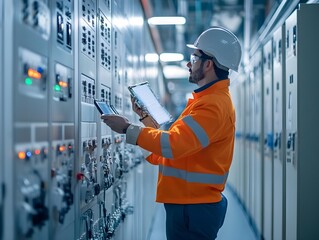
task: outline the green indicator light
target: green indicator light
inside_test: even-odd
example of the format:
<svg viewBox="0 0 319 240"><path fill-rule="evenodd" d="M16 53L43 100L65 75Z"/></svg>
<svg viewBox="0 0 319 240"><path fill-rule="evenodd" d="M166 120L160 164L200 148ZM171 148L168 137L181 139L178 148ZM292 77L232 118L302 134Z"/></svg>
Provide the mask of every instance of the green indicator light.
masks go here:
<svg viewBox="0 0 319 240"><path fill-rule="evenodd" d="M32 85L32 79L30 78L26 78L25 80L25 84L28 85Z"/></svg>
<svg viewBox="0 0 319 240"><path fill-rule="evenodd" d="M55 91L60 91L61 89L62 88L58 85L55 85L54 88Z"/></svg>

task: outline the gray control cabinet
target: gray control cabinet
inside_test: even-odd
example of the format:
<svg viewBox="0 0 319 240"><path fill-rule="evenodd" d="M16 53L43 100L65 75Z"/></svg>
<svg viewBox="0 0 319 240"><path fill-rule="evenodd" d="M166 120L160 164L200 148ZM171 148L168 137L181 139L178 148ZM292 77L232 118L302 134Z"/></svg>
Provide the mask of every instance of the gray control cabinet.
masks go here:
<svg viewBox="0 0 319 240"><path fill-rule="evenodd" d="M264 103L262 107L263 111L263 142L264 146L263 163L263 236L267 239L272 239L272 214L271 214L273 207L273 103L272 105L273 97L273 49L272 40L270 39L263 47L263 103Z"/></svg>
<svg viewBox="0 0 319 240"><path fill-rule="evenodd" d="M244 149L245 159L244 159L246 167L247 174L245 176L245 181L244 179L246 189L244 197L245 201L245 206L252 217L252 163L251 165L252 159L251 151L252 143L252 131L251 127L252 119L251 114L252 116L252 108L250 102L251 104L252 99L251 95L250 86L251 82L249 78L247 77L245 81L243 82L244 94L244 99L245 107L244 111L245 115L246 116L244 129L245 129L244 135L245 139L244 144Z"/></svg>
<svg viewBox="0 0 319 240"><path fill-rule="evenodd" d="M13 163L14 209L13 213L14 219L14 239L20 239L25 238L44 239L49 235L49 226L50 176L49 172L50 160L49 127L50 123L49 118L49 94L50 90L49 83L49 62L51 30L51 11L47 1L22 1L16 0L13 7L14 11L13 24L12 65L10 69L13 75L11 96L9 101L13 103L12 120L13 128L12 143Z"/></svg>
<svg viewBox="0 0 319 240"><path fill-rule="evenodd" d="M74 10L74 2L69 0L55 0L51 2L51 41L49 65L50 71L49 76L49 93L50 150L51 148L50 157L51 159L49 168L51 173L50 200L50 204L49 213L51 217L50 224L50 233L51 239L60 239L64 238L75 239L74 229L75 225L75 154L76 147L75 136L75 112L70 110L75 108L75 91L76 89L74 73L74 54L75 50L74 45L75 41L74 36L75 17Z"/></svg>
<svg viewBox="0 0 319 240"><path fill-rule="evenodd" d="M273 120L274 124L273 153L274 160L273 161L274 166L273 169L273 213L272 217L273 221L273 239L283 239L284 230L283 227L285 222L283 205L285 189L285 178L284 171L285 163L284 159L285 153L285 110L285 76L285 49L284 45L285 37L284 38L285 31L285 27L284 25L276 30L273 35L273 74L274 78L273 95Z"/></svg>
<svg viewBox="0 0 319 240"><path fill-rule="evenodd" d="M319 147L317 136L319 132L319 108L316 106L318 93L319 83L317 77L319 47L318 43L319 35L319 29L315 27L319 16L319 5L300 4L299 8L291 14L286 21L286 35L285 39L286 59L286 145L286 210L286 239L315 239L319 238L319 230L317 226L317 220L319 213L319 208L317 207L319 195L318 185L318 174L319 164L317 151Z"/></svg>
<svg viewBox="0 0 319 240"><path fill-rule="evenodd" d="M3 140L5 140L1 137L0 138L0 238L2 238L3 234L3 221L4 213L3 196L4 186L3 171L4 167L3 163L4 159ZM4 79L2 67L3 65L3 49L2 51L3 45L3 15L3 2L4 1L0 0L0 79ZM0 96L1 94L0 101L0 117L1 121L0 126L0 136L4 136L3 135L4 133L3 130L4 126L3 121L3 106L4 102L3 93L3 81L0 81Z"/></svg>
<svg viewBox="0 0 319 240"><path fill-rule="evenodd" d="M251 95L250 95L253 100L250 104L252 104L252 110L251 114L252 122L252 134L251 138L252 144L250 149L251 153L250 159L252 166L251 170L252 192L253 214L258 232L262 233L262 229L263 227L262 222L263 214L262 216L263 208L263 192L262 187L263 181L262 177L263 167L263 156L264 146L262 136L263 138L263 113L262 108L263 104L263 100L262 96L263 92L262 51L262 49L258 49L252 58L253 60L253 76L250 80L252 81L251 90Z"/></svg>
<svg viewBox="0 0 319 240"><path fill-rule="evenodd" d="M0 239L7 239L146 239L153 217L155 208L156 168L146 164L141 150L136 146L125 144L125 135L116 134L100 120L100 115L93 104L94 98L115 106L120 113L124 113L133 123L137 121L136 115L132 112L128 85L148 80L156 93L165 94L159 91L163 81L158 63L150 63L157 73L146 78L147 66L144 56L147 52L155 53L155 48L149 30L145 23L141 2L135 0L125 5L123 1L101 0L22 0L6 1L0 0L0 77L6 81L0 81L0 215Z"/></svg>

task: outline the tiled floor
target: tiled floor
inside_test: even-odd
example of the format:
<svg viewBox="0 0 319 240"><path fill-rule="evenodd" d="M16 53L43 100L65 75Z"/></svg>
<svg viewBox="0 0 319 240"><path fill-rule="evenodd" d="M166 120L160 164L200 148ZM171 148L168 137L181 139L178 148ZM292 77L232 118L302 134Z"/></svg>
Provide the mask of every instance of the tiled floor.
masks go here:
<svg viewBox="0 0 319 240"><path fill-rule="evenodd" d="M220 230L218 234L217 240L258 240L254 233L248 221L248 219L243 210L240 204L228 187L227 186L223 193L228 200L228 207L224 224ZM166 240L165 231L165 212L164 208L162 204L157 204L157 210L149 240Z"/></svg>

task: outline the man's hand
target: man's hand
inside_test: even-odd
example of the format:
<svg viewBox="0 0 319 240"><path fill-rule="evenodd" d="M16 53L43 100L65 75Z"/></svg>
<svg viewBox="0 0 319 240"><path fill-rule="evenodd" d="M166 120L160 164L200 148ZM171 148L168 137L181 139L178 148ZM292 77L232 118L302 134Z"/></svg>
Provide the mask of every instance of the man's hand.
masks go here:
<svg viewBox="0 0 319 240"><path fill-rule="evenodd" d="M136 100L135 98L131 96L132 109L139 117L143 117L145 115L142 109L136 104Z"/></svg>
<svg viewBox="0 0 319 240"><path fill-rule="evenodd" d="M129 120L125 117L120 115L101 115L101 119L103 119L103 122L109 126L112 130L118 133L122 134L126 133L126 131L130 124Z"/></svg>

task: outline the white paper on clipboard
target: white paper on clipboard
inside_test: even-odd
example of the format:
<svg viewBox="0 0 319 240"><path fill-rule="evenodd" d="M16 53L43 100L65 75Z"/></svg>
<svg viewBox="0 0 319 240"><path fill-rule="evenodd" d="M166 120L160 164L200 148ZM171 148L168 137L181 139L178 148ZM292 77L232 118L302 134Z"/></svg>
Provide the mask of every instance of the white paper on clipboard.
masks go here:
<svg viewBox="0 0 319 240"><path fill-rule="evenodd" d="M152 91L148 82L145 82L130 86L128 88L132 95L137 101L137 104L146 112L151 116L156 123L160 125L160 126L171 121L172 121L172 117L168 112L160 103L156 97L153 91Z"/></svg>

